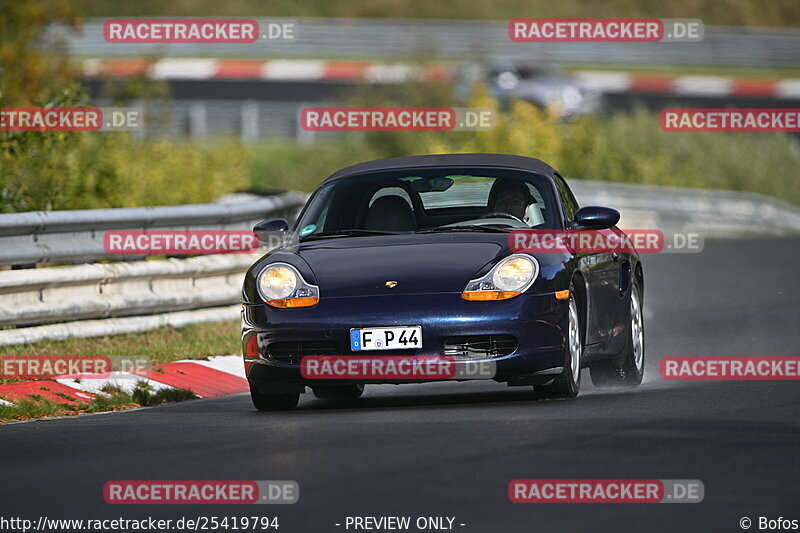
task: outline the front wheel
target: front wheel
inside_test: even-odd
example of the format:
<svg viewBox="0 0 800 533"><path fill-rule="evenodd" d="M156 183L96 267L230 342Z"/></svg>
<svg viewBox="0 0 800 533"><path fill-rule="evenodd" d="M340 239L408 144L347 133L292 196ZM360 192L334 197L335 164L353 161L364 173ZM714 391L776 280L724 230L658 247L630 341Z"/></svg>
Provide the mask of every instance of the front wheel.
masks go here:
<svg viewBox="0 0 800 533"><path fill-rule="evenodd" d="M570 293L568 309L568 322L563 371L548 385L535 388L536 392L545 397L556 398L575 398L579 393L580 388L582 360L581 321L578 302L576 298L574 286L570 285Z"/></svg>
<svg viewBox="0 0 800 533"><path fill-rule="evenodd" d="M632 287L630 301L630 320L628 336L625 347L621 355L614 360L595 363L589 368L593 384L597 387L603 388L612 387L635 387L642 383L644 368L644 326L641 293L639 287L635 282Z"/></svg>
<svg viewBox="0 0 800 533"><path fill-rule="evenodd" d="M272 411L291 410L295 408L299 400L299 393L277 394L262 394L257 388L251 384L250 389L251 397L253 404L258 411Z"/></svg>

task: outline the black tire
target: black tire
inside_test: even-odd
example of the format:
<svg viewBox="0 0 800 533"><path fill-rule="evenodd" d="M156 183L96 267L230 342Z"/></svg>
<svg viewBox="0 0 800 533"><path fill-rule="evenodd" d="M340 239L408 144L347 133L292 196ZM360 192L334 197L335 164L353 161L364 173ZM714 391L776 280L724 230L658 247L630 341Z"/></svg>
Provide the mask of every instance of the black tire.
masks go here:
<svg viewBox="0 0 800 533"><path fill-rule="evenodd" d="M364 391L364 384L349 384L351 385L338 386L316 387L312 388L313 393L318 399L341 400L352 400L361 397Z"/></svg>
<svg viewBox="0 0 800 533"><path fill-rule="evenodd" d="M644 330L643 309L641 295L641 290L638 283L634 283L631 290L631 313L625 347L620 355L613 360L596 362L590 366L590 373L593 384L599 388L610 388L615 387L632 388L641 384L644 372ZM638 344L641 351L640 357L638 359L635 340L636 330L634 323L634 309L638 309L639 319L638 331L639 339ZM634 297L637 303L634 305Z"/></svg>
<svg viewBox="0 0 800 533"><path fill-rule="evenodd" d="M250 384L250 390L252 402L256 409L260 411L273 411L292 410L298 405L300 393L277 394L271 395L262 393L254 386Z"/></svg>
<svg viewBox="0 0 800 533"><path fill-rule="evenodd" d="M541 397L550 398L572 399L578 396L580 390L581 366L580 360L583 349L582 340L582 318L583 314L582 303L577 299L574 285L571 284L568 312L568 328L566 337L563 370L549 385L535 387L536 394ZM577 364L574 358L577 349Z"/></svg>

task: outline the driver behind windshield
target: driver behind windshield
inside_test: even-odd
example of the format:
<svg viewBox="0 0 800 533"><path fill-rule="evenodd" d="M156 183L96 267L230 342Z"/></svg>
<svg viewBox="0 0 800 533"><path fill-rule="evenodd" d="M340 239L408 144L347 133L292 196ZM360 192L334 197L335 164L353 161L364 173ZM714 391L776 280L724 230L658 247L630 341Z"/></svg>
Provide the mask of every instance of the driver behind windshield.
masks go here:
<svg viewBox="0 0 800 533"><path fill-rule="evenodd" d="M522 221L526 214L526 210L529 205L534 202L524 181L505 178L498 178L492 186L489 197L490 199L488 210L489 214L495 212L509 214Z"/></svg>

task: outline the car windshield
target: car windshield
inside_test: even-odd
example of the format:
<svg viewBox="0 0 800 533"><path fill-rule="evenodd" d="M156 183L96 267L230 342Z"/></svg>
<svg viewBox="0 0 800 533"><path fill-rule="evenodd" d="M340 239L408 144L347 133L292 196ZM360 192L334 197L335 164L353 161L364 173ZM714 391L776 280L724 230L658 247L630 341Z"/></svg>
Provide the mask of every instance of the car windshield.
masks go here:
<svg viewBox="0 0 800 533"><path fill-rule="evenodd" d="M296 226L299 236L306 239L340 236L463 231L495 232L529 228L554 229L559 219L551 183L548 178L528 172L501 170L429 169L385 172L343 178L322 186L315 194Z"/></svg>

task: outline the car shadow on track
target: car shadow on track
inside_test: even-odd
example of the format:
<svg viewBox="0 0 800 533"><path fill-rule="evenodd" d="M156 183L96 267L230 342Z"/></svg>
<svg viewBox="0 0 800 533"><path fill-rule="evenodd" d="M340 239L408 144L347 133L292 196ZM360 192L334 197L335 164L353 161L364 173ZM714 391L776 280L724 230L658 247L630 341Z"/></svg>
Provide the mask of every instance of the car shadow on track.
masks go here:
<svg viewBox="0 0 800 533"><path fill-rule="evenodd" d="M601 391L590 386L576 399L556 399L543 397L529 387L509 389L498 385L498 388L479 390L457 390L457 386L445 388L440 385L426 390L406 388L406 390L389 393L382 391L371 393L368 387L364 397L353 400L317 400L310 392L303 395L297 408L289 412L297 414L331 411L343 412L354 411L366 411L431 408L439 408L443 407L461 409L480 407L504 406L528 404L532 406L542 407L567 406L573 404L594 404L615 399L621 400L646 391L649 387L641 389L607 389ZM253 411L255 415L263 414Z"/></svg>

